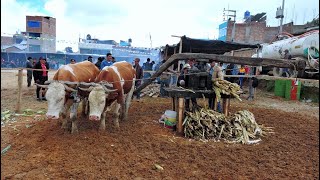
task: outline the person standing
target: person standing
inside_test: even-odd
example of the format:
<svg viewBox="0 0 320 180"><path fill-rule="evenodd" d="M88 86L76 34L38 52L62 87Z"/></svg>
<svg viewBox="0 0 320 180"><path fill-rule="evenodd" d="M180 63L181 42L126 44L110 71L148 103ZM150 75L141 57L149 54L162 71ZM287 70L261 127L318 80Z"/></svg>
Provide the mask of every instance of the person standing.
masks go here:
<svg viewBox="0 0 320 180"><path fill-rule="evenodd" d="M33 58L32 65L33 70L35 67L36 62L37 64L37 59L35 58ZM33 74L34 83L36 83L35 78L36 74L35 76L36 72L37 71L33 71L32 75Z"/></svg>
<svg viewBox="0 0 320 180"><path fill-rule="evenodd" d="M70 64L75 64L76 62L76 60L75 59L71 59L70 62Z"/></svg>
<svg viewBox="0 0 320 180"><path fill-rule="evenodd" d="M88 59L87 60L91 62L92 62L92 56L88 56Z"/></svg>
<svg viewBox="0 0 320 180"><path fill-rule="evenodd" d="M101 64L104 59L104 57L98 57L98 59L96 63L95 64L100 70L101 68Z"/></svg>
<svg viewBox="0 0 320 180"><path fill-rule="evenodd" d="M104 67L108 66L111 66L113 64L112 59L112 54L111 53L107 53L106 55L106 59L102 61L101 65L101 69L100 69L101 71Z"/></svg>
<svg viewBox="0 0 320 180"><path fill-rule="evenodd" d="M250 73L253 77L252 76L249 80L248 86L249 84L249 97L248 95L247 100L254 100L254 96L255 94L256 88L258 85L258 80L255 76L260 74L262 67L260 66L258 67L251 67Z"/></svg>
<svg viewBox="0 0 320 180"><path fill-rule="evenodd" d="M112 63L115 63L116 61L115 57L113 55L112 57Z"/></svg>
<svg viewBox="0 0 320 180"><path fill-rule="evenodd" d="M135 58L134 62L134 66L132 67L134 67L136 71L136 75L135 88L139 87L141 84L143 77L143 70L139 63L140 62L140 58ZM140 101L140 91L136 93L136 97L138 102Z"/></svg>
<svg viewBox="0 0 320 180"><path fill-rule="evenodd" d="M225 74L228 75L234 75L234 72L233 74L235 66L233 63L231 63L226 67ZM234 83L234 77L227 77L226 80L232 83Z"/></svg>
<svg viewBox="0 0 320 180"><path fill-rule="evenodd" d="M285 49L284 52L283 59L288 59L288 60L292 59L292 55L290 54L288 49ZM287 74L286 75L288 78L290 76L289 73L289 69L287 68L283 68L283 72Z"/></svg>
<svg viewBox="0 0 320 180"><path fill-rule="evenodd" d="M150 59L151 58L147 58L147 62L143 63L143 66L142 67L144 71L152 71L152 65L154 64L151 64ZM144 79L147 79L151 77L151 73L149 72L145 72L144 75Z"/></svg>
<svg viewBox="0 0 320 180"><path fill-rule="evenodd" d="M211 79L212 81L218 79L222 80L224 79L224 75L223 74L222 69L219 65L219 63L215 63L214 60L212 63L211 61L209 72L209 76L211 76ZM212 98L208 98L208 102L209 106L210 109L214 109L216 100L216 94L213 94L215 95ZM221 114L222 110L221 108L221 104L220 102L216 102L219 104L217 104L217 108L218 112L220 112Z"/></svg>
<svg viewBox="0 0 320 180"><path fill-rule="evenodd" d="M27 70L27 87L30 87L31 85L32 77L33 73L31 69L33 68L32 62L32 60L33 62L32 57L28 57L27 60L26 64L26 68L30 68L28 69Z"/></svg>
<svg viewBox="0 0 320 180"><path fill-rule="evenodd" d="M244 65L241 65L241 68L239 69L239 73L237 74L241 75L245 75L246 69L245 71ZM242 90L243 87L243 83L244 77L239 77L239 85Z"/></svg>
<svg viewBox="0 0 320 180"><path fill-rule="evenodd" d="M42 85L44 85L44 82L48 80L48 76L49 64L47 63L45 58L41 57L39 58L39 62L36 63L34 69L39 69L35 71L34 71L35 76L34 77L36 83ZM38 87L37 86L36 93L37 99L38 101L45 100L46 100L45 95L44 88ZM40 91L42 88L42 95L40 98Z"/></svg>

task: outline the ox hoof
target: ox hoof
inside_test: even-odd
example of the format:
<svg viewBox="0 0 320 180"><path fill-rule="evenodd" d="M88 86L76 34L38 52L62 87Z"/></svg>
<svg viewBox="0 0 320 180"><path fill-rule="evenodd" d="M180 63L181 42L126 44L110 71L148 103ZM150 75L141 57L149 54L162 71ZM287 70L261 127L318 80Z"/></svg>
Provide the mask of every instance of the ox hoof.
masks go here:
<svg viewBox="0 0 320 180"><path fill-rule="evenodd" d="M71 132L71 134L78 134L78 132L79 134L78 129L72 129Z"/></svg>
<svg viewBox="0 0 320 180"><path fill-rule="evenodd" d="M105 132L105 127L103 128L104 127L99 127L99 132Z"/></svg>
<svg viewBox="0 0 320 180"><path fill-rule="evenodd" d="M120 126L118 125L114 125L114 129L116 130L120 130Z"/></svg>

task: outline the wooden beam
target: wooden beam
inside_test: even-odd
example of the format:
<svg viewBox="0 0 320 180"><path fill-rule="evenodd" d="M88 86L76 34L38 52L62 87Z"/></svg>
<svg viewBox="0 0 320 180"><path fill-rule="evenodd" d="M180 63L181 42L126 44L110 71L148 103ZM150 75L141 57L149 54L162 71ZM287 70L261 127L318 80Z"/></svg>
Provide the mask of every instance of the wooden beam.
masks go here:
<svg viewBox="0 0 320 180"><path fill-rule="evenodd" d="M259 66L269 66L273 67L292 68L292 70L297 61L293 60L278 59L264 58L239 57L235 56L229 56L213 54L193 53L179 53L177 54L173 54L165 63L160 66L159 70L154 73L150 78L145 80L144 83L139 86L134 92L135 93L142 90L144 88L154 81L157 77L161 75L163 71L164 71L174 63L180 60L184 60L189 58L202 59L208 59L209 63L213 61L221 62L226 63L232 63L240 65Z"/></svg>

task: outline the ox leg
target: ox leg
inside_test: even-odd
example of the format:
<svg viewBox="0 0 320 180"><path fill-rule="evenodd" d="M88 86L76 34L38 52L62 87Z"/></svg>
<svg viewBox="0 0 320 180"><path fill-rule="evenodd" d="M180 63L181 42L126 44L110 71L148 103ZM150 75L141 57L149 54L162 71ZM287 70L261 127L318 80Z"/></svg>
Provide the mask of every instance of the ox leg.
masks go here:
<svg viewBox="0 0 320 180"><path fill-rule="evenodd" d="M121 107L121 104L117 103L119 102L116 102L114 108L113 117L113 121L114 125L118 130L119 128L119 115L120 115L119 111Z"/></svg>
<svg viewBox="0 0 320 180"><path fill-rule="evenodd" d="M104 111L101 116L100 123L99 131L103 132L104 130L105 132L106 127L105 118L106 120L106 115L107 111Z"/></svg>
<svg viewBox="0 0 320 180"><path fill-rule="evenodd" d="M61 111L62 120L62 124L61 128L67 130L69 129L68 125L68 121L69 122L67 117L67 113L73 103L73 100L72 99L68 99L63 108L62 113Z"/></svg>
<svg viewBox="0 0 320 180"><path fill-rule="evenodd" d="M123 100L122 99L120 103L119 116L120 120L124 120L125 116L124 118L125 112L125 102L124 98L122 98Z"/></svg>
<svg viewBox="0 0 320 180"><path fill-rule="evenodd" d="M87 109L88 99L86 98L87 97L83 98L82 103L82 115L84 118L87 114L87 110L86 107Z"/></svg>
<svg viewBox="0 0 320 180"><path fill-rule="evenodd" d="M134 82L131 89L129 92L126 97L125 101L125 105L124 107L125 109L123 113L124 113L122 117L122 120L127 120L128 115L128 111L131 103L134 90L135 86L134 87Z"/></svg>
<svg viewBox="0 0 320 180"><path fill-rule="evenodd" d="M77 122L77 111L79 104L78 102L74 102L72 106L71 107L70 114L70 118L72 122L71 133L71 134L78 133Z"/></svg>

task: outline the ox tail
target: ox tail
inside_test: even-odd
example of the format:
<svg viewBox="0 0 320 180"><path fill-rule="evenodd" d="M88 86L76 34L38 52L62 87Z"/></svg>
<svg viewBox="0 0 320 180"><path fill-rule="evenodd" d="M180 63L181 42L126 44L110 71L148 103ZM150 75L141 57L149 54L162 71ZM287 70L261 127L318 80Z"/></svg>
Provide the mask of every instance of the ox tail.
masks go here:
<svg viewBox="0 0 320 180"><path fill-rule="evenodd" d="M127 120L128 115L128 111L132 100L133 93L135 89L135 78L133 78L133 81L132 86L126 97L125 102L125 109L124 116L124 120Z"/></svg>

